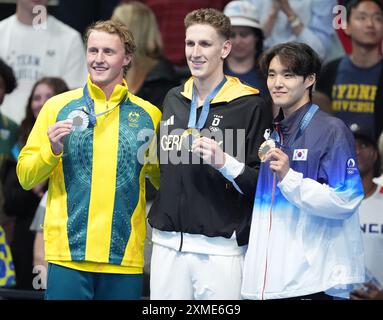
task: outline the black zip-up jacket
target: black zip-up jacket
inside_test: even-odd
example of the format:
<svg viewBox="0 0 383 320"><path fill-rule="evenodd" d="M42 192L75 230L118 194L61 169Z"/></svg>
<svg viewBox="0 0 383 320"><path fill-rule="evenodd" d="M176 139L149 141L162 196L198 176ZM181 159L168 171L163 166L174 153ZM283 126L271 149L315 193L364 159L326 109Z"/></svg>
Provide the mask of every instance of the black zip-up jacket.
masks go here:
<svg viewBox="0 0 383 320"><path fill-rule="evenodd" d="M258 94L258 90L241 83L237 78L227 76L227 81L210 104L210 110L205 126L201 131L208 130L213 133L221 129L225 134L225 129L233 129L235 138L239 128L244 130L244 140L234 144L233 150L228 149L230 139L216 137L217 142L222 141L224 151L235 157L238 150L245 148L244 154L245 158L239 161L246 163L244 172L236 178L235 182L244 194L239 193L230 181L225 178L221 173L209 165L203 163L199 157L187 151L187 145L180 143L182 133L187 128L192 94L193 81L191 77L184 85L171 89L165 98L162 118L158 140L158 155L160 159L161 182L159 191L149 213L149 222L152 227L164 231L173 231L192 234L199 234L210 237L221 237L230 238L235 230L238 245L245 245L248 241L251 214L254 198L259 166L258 150L260 145L264 140L263 136L266 129L271 127L271 109ZM175 164L173 160L179 158L182 152L186 153L190 162ZM201 111L198 107L197 120ZM195 161L199 164L189 164Z"/></svg>

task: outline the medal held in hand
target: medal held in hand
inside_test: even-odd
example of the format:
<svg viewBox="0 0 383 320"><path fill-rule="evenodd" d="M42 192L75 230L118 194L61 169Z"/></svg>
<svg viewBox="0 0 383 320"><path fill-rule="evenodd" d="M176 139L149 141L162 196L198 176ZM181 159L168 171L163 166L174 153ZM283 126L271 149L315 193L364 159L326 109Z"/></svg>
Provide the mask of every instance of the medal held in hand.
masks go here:
<svg viewBox="0 0 383 320"><path fill-rule="evenodd" d="M188 129L185 130L181 136L182 144L187 150L192 151L192 145L194 140L201 137L200 131L204 126L208 117L211 102L218 93L219 91L224 85L226 81L226 76L221 81L206 98L203 103L201 112L197 122L197 97L196 88L194 84L193 85L192 99L191 104L188 125Z"/></svg>
<svg viewBox="0 0 383 320"><path fill-rule="evenodd" d="M74 110L68 114L68 119L72 119L73 123L72 124L72 131L77 132L81 132L87 129L89 124L89 117L87 113L85 111L81 110Z"/></svg>
<svg viewBox="0 0 383 320"><path fill-rule="evenodd" d="M187 150L191 151L192 149L192 145L195 139L202 137L198 129L193 128L189 128L185 130L181 136L182 142L182 144Z"/></svg>
<svg viewBox="0 0 383 320"><path fill-rule="evenodd" d="M277 145L275 141L271 139L267 139L269 140L264 141L261 145L258 151L258 155L262 163L266 161L266 155L268 151L272 149L277 147Z"/></svg>
<svg viewBox="0 0 383 320"><path fill-rule="evenodd" d="M93 128L97 123L96 119L101 116L107 114L111 112L122 104L125 100L127 96L127 92L123 97L118 104L117 104L112 108L106 110L106 111L96 114L94 108L94 102L90 96L89 91L86 84L83 89L83 93L85 101L86 106L82 109L76 109L70 112L67 119L72 119L73 121L72 127L72 131L77 132L81 132L89 128Z"/></svg>

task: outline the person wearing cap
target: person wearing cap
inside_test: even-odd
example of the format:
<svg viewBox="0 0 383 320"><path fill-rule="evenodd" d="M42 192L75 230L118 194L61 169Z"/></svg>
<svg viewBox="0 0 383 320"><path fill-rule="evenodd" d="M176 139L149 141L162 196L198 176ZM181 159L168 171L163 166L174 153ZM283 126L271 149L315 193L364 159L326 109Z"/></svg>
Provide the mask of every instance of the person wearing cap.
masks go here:
<svg viewBox="0 0 383 320"><path fill-rule="evenodd" d="M353 290L350 294L350 298L355 300L364 299L383 299L383 215L382 211L383 205L383 187L374 183L373 179L381 174L381 161L377 146L376 140L368 128L361 127L356 124L352 124L350 128L353 132L356 143L356 152L359 171L362 179L365 196L359 209L360 222L363 238L363 244L365 252L365 258L366 276L365 283Z"/></svg>
<svg viewBox="0 0 383 320"><path fill-rule="evenodd" d="M281 108L279 115L274 120L274 130L260 148L261 164L254 203L249 243L245 258L242 295L246 299L332 299L330 295L339 295L344 285L364 280L364 267L363 250L358 213L358 207L363 197L363 189L356 162L354 139L351 132L342 121L320 110L318 106L312 103L312 92L321 64L318 56L312 48L303 43L290 42L271 47L260 59L261 71L267 76L267 85L275 105Z"/></svg>
<svg viewBox="0 0 383 320"><path fill-rule="evenodd" d="M157 107L131 93L124 78L129 67L136 46L132 35L128 28L117 21L108 20L95 22L86 32L88 80L84 87L51 97L42 107L26 144L20 153L16 170L20 184L27 191L49 178L49 184L44 223L45 259L48 263L46 299L105 300L116 299L141 299L144 259L144 243L146 235L145 177L147 173L154 186L159 187L159 170L155 155L149 159L149 148L160 121L161 113Z"/></svg>
<svg viewBox="0 0 383 320"><path fill-rule="evenodd" d="M232 44L232 49L228 57L225 61L224 68L224 73L238 78L245 83L259 89L262 97L268 94L265 82L260 73L258 67L258 59L263 50L263 42L264 36L259 21L259 14L256 8L251 2L239 0L235 0L228 3L224 9L224 14L230 18L232 32L230 37Z"/></svg>
<svg viewBox="0 0 383 320"><path fill-rule="evenodd" d="M271 109L260 96L257 89L242 83L238 78L227 76L223 73L223 64L231 49L229 18L217 10L209 8L191 11L185 18L185 54L192 76L182 85L171 89L165 98L157 148L161 174L160 188L149 213L149 222L153 229L152 235L153 249L151 262L150 299L194 299L198 300L225 299L240 299L243 260L249 233L249 225L259 164L257 152L265 130L271 126Z"/></svg>

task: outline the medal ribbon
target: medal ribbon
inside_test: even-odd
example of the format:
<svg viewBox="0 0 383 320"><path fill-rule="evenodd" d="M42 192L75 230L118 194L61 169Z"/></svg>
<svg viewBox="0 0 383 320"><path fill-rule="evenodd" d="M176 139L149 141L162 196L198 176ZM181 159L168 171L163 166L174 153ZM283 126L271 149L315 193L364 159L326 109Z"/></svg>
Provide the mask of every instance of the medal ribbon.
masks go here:
<svg viewBox="0 0 383 320"><path fill-rule="evenodd" d="M311 120L314 115L319 108L317 105L313 104L312 103L309 109L304 116L300 122L299 126L299 130L297 135L295 139L298 139L302 134L307 127ZM281 141L279 134L276 130L274 130L270 138L280 143Z"/></svg>
<svg viewBox="0 0 383 320"><path fill-rule="evenodd" d="M201 129L203 128L206 122L208 115L210 107L210 104L221 88L222 88L226 81L226 77L224 77L224 78L213 90L206 98L203 103L203 105L201 113L197 123L197 97L196 88L193 82L193 89L191 105L188 124L188 128L192 128Z"/></svg>
<svg viewBox="0 0 383 320"><path fill-rule="evenodd" d="M112 111L119 106L124 102L127 96L127 92L117 105L109 110L96 114L94 110L94 102L92 98L90 96L87 84L86 83L83 90L83 94L85 99L86 109L88 110L83 110L88 116L89 117L89 121L90 127L94 127L96 124L96 118Z"/></svg>

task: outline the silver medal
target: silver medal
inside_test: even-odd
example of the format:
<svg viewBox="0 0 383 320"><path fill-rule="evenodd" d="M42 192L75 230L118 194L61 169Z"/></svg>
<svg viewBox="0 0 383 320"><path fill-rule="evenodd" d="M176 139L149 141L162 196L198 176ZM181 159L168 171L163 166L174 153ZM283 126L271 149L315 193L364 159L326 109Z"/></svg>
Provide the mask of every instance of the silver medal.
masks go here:
<svg viewBox="0 0 383 320"><path fill-rule="evenodd" d="M71 112L70 112L68 116L68 119L72 119L73 120L72 127L72 131L81 132L87 129L89 124L89 116L82 110L75 110Z"/></svg>

